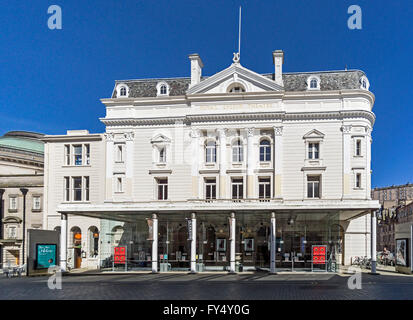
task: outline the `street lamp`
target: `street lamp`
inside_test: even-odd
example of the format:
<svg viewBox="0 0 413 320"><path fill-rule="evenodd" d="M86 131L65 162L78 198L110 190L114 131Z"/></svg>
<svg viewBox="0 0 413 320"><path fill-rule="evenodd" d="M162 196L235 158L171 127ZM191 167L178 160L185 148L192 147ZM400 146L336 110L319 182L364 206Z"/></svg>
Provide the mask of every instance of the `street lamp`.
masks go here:
<svg viewBox="0 0 413 320"><path fill-rule="evenodd" d="M25 233L26 226L25 228L26 222L26 195L28 191L28 189L24 188L20 188L21 193L22 191L23 197L23 228L22 247L22 265L24 265L25 261L25 238L26 231Z"/></svg>

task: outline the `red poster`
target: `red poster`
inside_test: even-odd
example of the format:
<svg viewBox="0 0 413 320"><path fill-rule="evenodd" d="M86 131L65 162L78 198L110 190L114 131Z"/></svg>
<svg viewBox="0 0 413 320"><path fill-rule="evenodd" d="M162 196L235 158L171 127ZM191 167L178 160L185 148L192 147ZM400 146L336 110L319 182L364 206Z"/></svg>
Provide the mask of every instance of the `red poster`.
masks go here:
<svg viewBox="0 0 413 320"><path fill-rule="evenodd" d="M313 264L325 264L326 260L326 247L324 246L314 246L313 249Z"/></svg>
<svg viewBox="0 0 413 320"><path fill-rule="evenodd" d="M114 250L114 264L125 264L126 260L126 248L124 247L115 247Z"/></svg>

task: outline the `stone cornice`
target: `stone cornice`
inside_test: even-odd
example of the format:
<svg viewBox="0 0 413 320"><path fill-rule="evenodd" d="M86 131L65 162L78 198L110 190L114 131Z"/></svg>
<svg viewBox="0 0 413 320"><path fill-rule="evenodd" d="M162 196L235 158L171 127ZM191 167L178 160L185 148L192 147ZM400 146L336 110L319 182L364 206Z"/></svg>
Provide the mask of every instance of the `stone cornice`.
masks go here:
<svg viewBox="0 0 413 320"><path fill-rule="evenodd" d="M86 141L95 141L102 140L103 136L102 134L90 134L88 135L66 135L46 136L39 140L46 142L61 142L63 141L68 142L75 141L73 142Z"/></svg>
<svg viewBox="0 0 413 320"><path fill-rule="evenodd" d="M270 120L293 121L320 120L340 120L358 118L368 119L373 127L375 120L375 114L369 111L359 110L350 110L348 111L312 112L291 113L283 112L262 112L240 113L212 114L196 114L179 117L139 118L138 119L126 118L119 118L113 119L101 118L100 120L107 126L115 127L116 126L143 126L172 124L179 122L189 125L193 123L206 122L220 122L243 121L261 121Z"/></svg>

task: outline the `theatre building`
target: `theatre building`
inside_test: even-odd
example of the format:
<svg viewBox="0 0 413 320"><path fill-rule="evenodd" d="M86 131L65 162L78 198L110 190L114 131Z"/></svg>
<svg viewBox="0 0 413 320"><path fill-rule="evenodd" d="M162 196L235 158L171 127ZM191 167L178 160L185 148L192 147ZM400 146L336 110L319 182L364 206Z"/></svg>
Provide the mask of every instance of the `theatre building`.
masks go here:
<svg viewBox="0 0 413 320"><path fill-rule="evenodd" d="M203 62L198 54L189 55L190 77L180 78L127 80L116 81L111 97L100 100L106 106L106 115L100 119L106 126L105 134L91 134L85 130L67 131L66 135L45 136L45 208L44 227L61 231L61 268L116 268L120 270L177 271L223 271L238 272L250 270L289 271L336 271L339 265L349 265L353 256L370 256L375 238L370 236L379 202L371 199L371 135L375 117L372 111L375 97L369 90L369 82L364 72L357 70L283 73L284 52L277 50L272 53L274 71L267 74L259 74L242 66L236 53L228 68L210 76L202 76ZM127 265L113 263L115 247L124 247ZM324 258L314 257L315 250L321 250Z"/></svg>

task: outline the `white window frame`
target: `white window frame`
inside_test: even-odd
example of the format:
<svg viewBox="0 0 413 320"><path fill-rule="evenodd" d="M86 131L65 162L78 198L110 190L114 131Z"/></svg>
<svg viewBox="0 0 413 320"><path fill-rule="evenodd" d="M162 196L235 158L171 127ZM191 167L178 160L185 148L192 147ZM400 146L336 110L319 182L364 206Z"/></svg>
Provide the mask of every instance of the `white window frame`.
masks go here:
<svg viewBox="0 0 413 320"><path fill-rule="evenodd" d="M77 166L82 166L83 164L83 145L81 144L73 144L72 147L72 165ZM80 155L80 164L76 164L76 156L78 156ZM80 147L80 154L79 153L75 153L75 149Z"/></svg>
<svg viewBox="0 0 413 320"><path fill-rule="evenodd" d="M262 200L267 199L271 199L272 193L272 181L270 176L261 176L259 177L258 178L258 198ZM264 194L262 198L260 195L260 186L263 185L264 187ZM266 193L268 187L269 189L269 195L267 198ZM264 179L268 180L269 181L262 182L264 181L260 181Z"/></svg>
<svg viewBox="0 0 413 320"><path fill-rule="evenodd" d="M319 160L321 155L321 147L320 149L321 144L320 141L308 141L307 144L307 159L310 160ZM318 156L316 157L315 158L316 152L316 151L318 152ZM318 149L315 148L315 145L318 145ZM311 158L310 155L310 151L311 153Z"/></svg>
<svg viewBox="0 0 413 320"><path fill-rule="evenodd" d="M71 145L69 144L65 144L64 147L64 154L65 158L64 160L64 164L68 166L71 165Z"/></svg>
<svg viewBox="0 0 413 320"><path fill-rule="evenodd" d="M119 83L116 87L116 98L127 98L129 97L129 93L130 91L128 86L124 83ZM126 89L126 95L121 95L121 89L124 88Z"/></svg>
<svg viewBox="0 0 413 320"><path fill-rule="evenodd" d="M115 143L115 162L122 163L125 161L125 154L126 144L124 143Z"/></svg>
<svg viewBox="0 0 413 320"><path fill-rule="evenodd" d="M244 161L244 148L243 143L241 139L235 139L232 144L231 148L232 160L233 163L240 163Z"/></svg>
<svg viewBox="0 0 413 320"><path fill-rule="evenodd" d="M74 202L82 202L83 200L83 177L79 176L72 176L71 179L72 193L71 191L72 199L70 199ZM80 179L80 184L81 182L80 188L75 188L75 179ZM80 190L80 200L75 200L75 194L77 190Z"/></svg>
<svg viewBox="0 0 413 320"><path fill-rule="evenodd" d="M313 75L308 77L306 83L307 81L307 90L320 90L320 86L321 82L320 78L317 76ZM317 86L315 87L311 87L312 81L316 81Z"/></svg>
<svg viewBox="0 0 413 320"><path fill-rule="evenodd" d="M360 89L369 91L370 84L368 78L366 76L362 76L360 79ZM365 83L365 87L364 85Z"/></svg>
<svg viewBox="0 0 413 320"><path fill-rule="evenodd" d="M84 165L90 165L90 144L84 144L83 147L84 155L82 156L83 164Z"/></svg>
<svg viewBox="0 0 413 320"><path fill-rule="evenodd" d="M205 177L204 180L204 196L206 200L213 200L217 199L217 177ZM207 195L208 188L210 188L210 194L212 195L213 186L215 186L215 197L212 197L208 198ZM211 180L215 180L215 182L208 182L208 180L213 181Z"/></svg>
<svg viewBox="0 0 413 320"><path fill-rule="evenodd" d="M9 226L8 225L7 231L8 229L7 233L8 239L16 239L17 237L17 226L13 225Z"/></svg>
<svg viewBox="0 0 413 320"><path fill-rule="evenodd" d="M124 176L120 175L115 175L115 187L116 193L124 193Z"/></svg>
<svg viewBox="0 0 413 320"><path fill-rule="evenodd" d="M170 88L168 84L168 83L164 82L166 81L162 81L158 83L156 87L157 89L157 95L158 97L163 96L169 96L170 92ZM166 88L166 93L162 93L162 87L165 86Z"/></svg>
<svg viewBox="0 0 413 320"><path fill-rule="evenodd" d="M157 177L155 178L156 186L156 191L155 189L156 195L156 200L160 201L164 201L168 200L169 196L169 181L168 177ZM159 190L160 186L162 189L162 196L160 200L159 198ZM159 182L163 180L166 180L166 183L161 183ZM165 194L166 192L166 196L165 198Z"/></svg>
<svg viewBox="0 0 413 320"><path fill-rule="evenodd" d="M306 198L309 199L321 199L322 195L321 191L322 181L322 175L313 175L307 174L306 179ZM315 185L317 181L309 181L310 176L311 177L318 177L318 197L315 196ZM309 196L308 192L308 188L309 184L312 184L312 192L313 196Z"/></svg>
<svg viewBox="0 0 413 320"><path fill-rule="evenodd" d="M158 162L162 164L165 164L167 161L167 150L166 146L162 146L159 148L158 155ZM163 155L162 153L163 151Z"/></svg>
<svg viewBox="0 0 413 320"><path fill-rule="evenodd" d="M90 201L90 177L88 176L83 176L82 179L83 198L82 200L83 202L87 202Z"/></svg>
<svg viewBox="0 0 413 320"><path fill-rule="evenodd" d="M65 202L69 202L71 198L71 177L65 176L63 182L64 180L63 190L64 194L63 195L63 201Z"/></svg>
<svg viewBox="0 0 413 320"><path fill-rule="evenodd" d="M231 177L231 191L230 189L231 199L234 200L239 200L244 199L244 194L245 190L244 185L244 181L243 177ZM238 197L234 198L233 193L233 187L236 186L237 186L237 196ZM241 186L242 186L242 190L241 195L239 188ZM234 182L234 180L241 180L241 182Z"/></svg>
<svg viewBox="0 0 413 320"><path fill-rule="evenodd" d="M357 157L363 157L363 139L360 137L354 139L354 156ZM358 154L358 150L357 145L358 141L360 144L360 149L359 147L360 153L361 154Z"/></svg>
<svg viewBox="0 0 413 320"><path fill-rule="evenodd" d="M206 140L205 145L205 163L210 164L216 163L217 161L217 142L214 140ZM214 143L214 145L209 145L209 143Z"/></svg>
<svg viewBox="0 0 413 320"><path fill-rule="evenodd" d="M9 199L9 210L18 210L18 197L16 196L10 196Z"/></svg>
<svg viewBox="0 0 413 320"><path fill-rule="evenodd" d="M362 176L361 172L355 172L355 186L353 186L357 189L362 189Z"/></svg>
<svg viewBox="0 0 413 320"><path fill-rule="evenodd" d="M272 160L273 154L272 156L273 151L272 149L273 147L270 139L268 138L262 138L259 142L259 162L263 163L267 162L271 162ZM264 148L264 158L262 161L261 158L261 148ZM270 144L267 145L261 144L265 141L266 141ZM269 155L269 159L267 161L267 155ZM268 150L269 148L269 152Z"/></svg>
<svg viewBox="0 0 413 320"><path fill-rule="evenodd" d="M32 199L33 199L33 203L32 210L41 210L41 196L33 196ZM36 206L37 202L38 199L38 206Z"/></svg>

